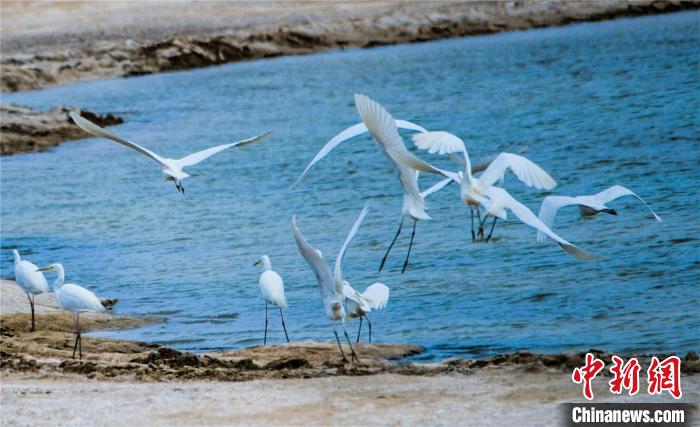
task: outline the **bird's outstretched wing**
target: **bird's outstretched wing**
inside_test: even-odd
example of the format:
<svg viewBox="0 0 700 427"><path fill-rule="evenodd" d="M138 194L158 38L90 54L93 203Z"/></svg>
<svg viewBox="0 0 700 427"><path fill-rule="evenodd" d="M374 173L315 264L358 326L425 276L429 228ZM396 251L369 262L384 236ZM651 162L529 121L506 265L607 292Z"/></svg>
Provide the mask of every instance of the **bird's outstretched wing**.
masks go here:
<svg viewBox="0 0 700 427"><path fill-rule="evenodd" d="M522 222L542 232L557 243L568 253L581 260L591 260L598 257L594 254L580 248L570 243L559 236L555 233L546 225L538 219L530 209L523 205L515 199L506 191L499 187L490 187L486 192L486 196L494 203L500 204L511 211Z"/></svg>
<svg viewBox="0 0 700 427"><path fill-rule="evenodd" d="M466 151L464 142L457 136L445 131L433 131L424 133L413 135L412 139L418 149L426 150L432 154L444 154L461 153Z"/></svg>
<svg viewBox="0 0 700 427"><path fill-rule="evenodd" d="M105 130L101 127L80 116L78 113L71 111L69 115L75 124L82 129L87 132L97 136L112 140L135 150L151 158L161 164L161 165L168 166L162 157L155 153L137 144L122 138Z"/></svg>
<svg viewBox="0 0 700 427"><path fill-rule="evenodd" d="M347 282L343 282L343 286L342 291L344 297L352 301L358 305L363 311L368 312L372 310L372 307L370 303L365 297L350 286Z"/></svg>
<svg viewBox="0 0 700 427"><path fill-rule="evenodd" d="M452 178L447 178L440 181L435 184L419 194L424 198L426 198L432 194L441 190L453 182L457 182ZM462 172L457 173L461 181L463 176Z"/></svg>
<svg viewBox="0 0 700 427"><path fill-rule="evenodd" d="M377 310L385 308L388 302L389 296L389 288L385 285L378 282L373 284L366 288L362 295L369 302L370 306L373 310Z"/></svg>
<svg viewBox="0 0 700 427"><path fill-rule="evenodd" d="M496 157L479 178L480 181L488 186L494 185L498 181L504 177L506 171L510 169L517 177L521 181L527 185L539 189L552 190L556 185L556 181L546 172L532 161L520 155L509 153L501 153Z"/></svg>
<svg viewBox="0 0 700 427"><path fill-rule="evenodd" d="M232 143L225 144L209 148L192 154L175 161L181 168L194 165L222 151L232 147L250 145L262 141L271 135L274 132L272 131L260 135Z"/></svg>
<svg viewBox="0 0 700 427"><path fill-rule="evenodd" d="M646 206L653 215L657 221L662 222L661 218L637 195L630 190L625 187L619 185L615 185L601 192L600 192L593 196L604 204L614 200L620 197L630 195L636 198Z"/></svg>
<svg viewBox="0 0 700 427"><path fill-rule="evenodd" d="M349 244L357 232L368 211L368 207L366 203L360 214L356 220L340 250L336 259L335 266L334 274L334 278L336 285L342 281L342 263Z"/></svg>
<svg viewBox="0 0 700 427"><path fill-rule="evenodd" d="M296 180L292 187L297 186L308 173L313 165L325 157L335 148L342 143L352 138L367 132L369 131L365 123L359 123L348 128L335 136L321 149L307 166L301 175ZM399 128L411 130L419 132L427 132L427 130L416 124L403 120L395 120L396 126Z"/></svg>
<svg viewBox="0 0 700 427"><path fill-rule="evenodd" d="M554 219L557 215L558 210L566 206L582 204L581 203L578 198L566 196L546 196L540 206L540 213L537 215L541 222L548 227L552 227L554 223ZM537 230L537 241L540 242L544 241L545 235L541 230Z"/></svg>
<svg viewBox="0 0 700 427"><path fill-rule="evenodd" d="M292 229L299 252L314 272L318 283L321 289L322 295L326 296L335 294L336 290L333 281L333 276L329 267L323 258L321 252L309 244L301 233L296 222L295 216L292 216Z"/></svg>

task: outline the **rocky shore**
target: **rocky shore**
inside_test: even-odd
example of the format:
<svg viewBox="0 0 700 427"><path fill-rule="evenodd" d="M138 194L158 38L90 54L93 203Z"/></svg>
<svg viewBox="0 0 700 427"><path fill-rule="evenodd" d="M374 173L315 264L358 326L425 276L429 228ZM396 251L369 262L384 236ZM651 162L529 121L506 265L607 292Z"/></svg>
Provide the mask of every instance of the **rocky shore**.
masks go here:
<svg viewBox="0 0 700 427"><path fill-rule="evenodd" d="M459 1L399 2L374 1L353 3L296 1L290 2L259 2L203 4L188 2L146 8L144 4L121 6L101 4L6 4L4 14L0 90L4 92L20 91L85 80L119 76L123 77L194 68L252 59L317 52L334 49L361 48L401 43L410 43L480 34L562 25L572 23L700 8L700 0L682 0L538 1L524 0L501 2L463 2ZM62 14L70 17L71 27L61 23ZM45 28L30 31L26 27L43 23Z"/></svg>
<svg viewBox="0 0 700 427"><path fill-rule="evenodd" d="M24 152L40 152L54 147L65 141L74 140L91 136L76 126L68 116L68 112L76 109L65 107L55 107L48 111L38 111L28 107L11 104L0 104L0 155L4 156ZM103 115L82 109L80 115L104 127L123 123L123 119L110 114Z"/></svg>

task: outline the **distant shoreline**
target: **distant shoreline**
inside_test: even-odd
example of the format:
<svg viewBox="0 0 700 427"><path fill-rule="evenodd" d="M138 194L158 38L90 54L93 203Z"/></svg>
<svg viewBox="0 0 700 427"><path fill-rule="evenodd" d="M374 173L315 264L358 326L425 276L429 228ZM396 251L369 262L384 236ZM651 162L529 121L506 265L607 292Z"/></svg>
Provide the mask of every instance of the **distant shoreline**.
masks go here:
<svg viewBox="0 0 700 427"><path fill-rule="evenodd" d="M675 0L662 2L651 0L537 2L527 0L503 2L464 2L460 1L402 2L372 1L355 3L298 1L287 2L203 3L180 2L156 8L138 2L128 5L108 5L103 3L47 4L29 2L28 7L11 3L5 4L0 83L0 92L16 92L100 78L124 77L195 68L260 58L302 54L338 49L420 42L472 35L555 26L573 23L679 11L700 8L700 0ZM66 26L64 17L70 17L71 26ZM31 24L38 27L26 29Z"/></svg>

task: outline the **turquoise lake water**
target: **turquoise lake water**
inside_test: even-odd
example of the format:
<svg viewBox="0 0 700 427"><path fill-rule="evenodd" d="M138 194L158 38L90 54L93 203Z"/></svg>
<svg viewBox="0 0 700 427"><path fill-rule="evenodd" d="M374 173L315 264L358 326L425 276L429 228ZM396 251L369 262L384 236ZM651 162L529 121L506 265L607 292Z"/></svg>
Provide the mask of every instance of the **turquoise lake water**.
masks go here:
<svg viewBox="0 0 700 427"><path fill-rule="evenodd" d="M430 350L423 358L480 357L521 349L543 352L597 348L622 352L683 352L697 349L700 342L700 114L700 13L692 12L416 44L262 60L184 72L97 81L3 96L3 100L45 109L60 104L119 114L127 123L111 129L170 158L275 129L275 135L259 145L226 151L189 170L196 176L185 181L186 194L182 197L149 159L115 143L95 138L68 143L48 152L2 158L2 276L12 277L11 248L17 247L35 264L64 263L68 280L119 300L118 313L166 316L165 323L105 335L165 344L182 350L205 351L262 344L264 309L257 282L260 271L252 264L265 253L285 280L289 305L285 318L292 340L333 340L332 330L323 313L314 276L298 253L289 226L295 212L304 235L332 261L365 200L372 209L345 258L345 277L359 290L378 280L392 288L388 309L371 314L374 341L422 343ZM453 186L428 199L432 220L419 223L410 268L399 274L410 234L403 234L382 274L377 267L398 224L402 199L398 181L368 135L344 144L316 166L301 186L290 191L290 185L329 138L359 120L353 104L353 92L369 94L395 115L434 130L445 129L463 137L474 159L502 151L520 151L551 173L560 185L550 194L589 195L615 184L625 185L643 197L664 220L658 224L633 197L611 203L619 215L581 219L575 207L560 212L554 229L568 240L605 257L585 264L567 255L551 242L537 243L534 230L514 220L497 226L493 242L472 244L469 237L469 214ZM530 190L511 176L505 182L512 194L536 211L545 193ZM284 340L277 315L271 313L271 342ZM449 168L448 160L420 152L422 157ZM424 189L438 178L421 176Z"/></svg>

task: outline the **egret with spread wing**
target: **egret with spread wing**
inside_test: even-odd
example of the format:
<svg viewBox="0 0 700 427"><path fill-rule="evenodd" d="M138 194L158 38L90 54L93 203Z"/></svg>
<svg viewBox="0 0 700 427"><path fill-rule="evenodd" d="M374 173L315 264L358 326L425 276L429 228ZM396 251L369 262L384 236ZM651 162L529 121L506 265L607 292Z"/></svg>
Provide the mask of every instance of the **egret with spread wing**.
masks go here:
<svg viewBox="0 0 700 427"><path fill-rule="evenodd" d="M333 324L333 329L343 360L347 363L347 359L341 345L335 326L335 321L340 321L347 341L351 351L351 358L360 362L350 341L345 325L346 314L345 305L344 282L342 276L342 264L347 248L367 213L368 209L366 204L353 226L341 248L336 259L334 272L332 273L321 252L309 244L299 230L295 216L292 216L292 229L299 252L314 272L317 282L320 287L324 310Z"/></svg>
<svg viewBox="0 0 700 427"><path fill-rule="evenodd" d="M360 318L357 338L356 342L359 343L363 317L367 320L369 332L369 342L372 343L372 325L367 315L370 311L379 310L385 308L388 302L389 294L389 288L385 285L378 282L373 284L366 288L364 292L360 293L353 289L348 282L344 282L344 293L346 297L346 311L348 319Z"/></svg>
<svg viewBox="0 0 700 427"><path fill-rule="evenodd" d="M63 266L59 263L54 263L37 271L49 271L56 270L58 276L53 285L54 292L59 306L62 309L71 312L74 316L74 323L76 330L76 338L72 356L73 359L77 348L79 352L79 358L82 359L82 349L81 332L79 316L81 312L101 312L106 310L103 304L94 293L83 287L73 284L64 284L64 279L65 275Z"/></svg>
<svg viewBox="0 0 700 427"><path fill-rule="evenodd" d="M533 162L522 156L510 153L501 153L492 159L481 175L477 178L472 175L477 172L472 168L471 161L464 142L458 137L450 133L442 131L435 131L418 134L413 136L413 141L419 149L428 150L429 153L448 154L448 155L461 154L463 158L464 170L457 178L461 183L460 194L462 201L469 206L471 215L471 233L472 241L476 241L476 234L474 228L474 218L475 212L479 220L479 232L483 236L482 221L480 217L479 208L484 201L486 191L493 186L497 181L502 180L508 170L512 171L520 181L531 187L548 190L556 186L555 180L541 168ZM455 179L449 178L434 186L436 192ZM494 220L490 233L486 240L490 240L498 216L494 216Z"/></svg>
<svg viewBox="0 0 700 427"><path fill-rule="evenodd" d="M36 331L35 322L35 295L42 293L49 292L49 287L47 281L42 272L38 271L37 266L26 260L22 260L19 252L15 249L13 252L14 260L15 280L27 295L30 304L31 312L31 332Z"/></svg>
<svg viewBox="0 0 700 427"><path fill-rule="evenodd" d="M548 226L551 227L559 209L571 205L579 205L580 215L588 217L594 216L601 212L613 215L617 215L617 211L608 207L606 204L624 196L632 196L639 200L651 213L658 222L662 220L641 198L630 190L620 185L615 185L605 190L593 195L572 197L566 196L547 196L542 202L538 216L541 221ZM538 231L537 241L544 241L545 234Z"/></svg>
<svg viewBox="0 0 700 427"><path fill-rule="evenodd" d="M259 284L261 292L265 300L265 321L264 344L265 346L268 326L268 302L278 306L280 313L283 328L287 342L289 342L289 340L283 315L282 308L287 308L287 300L285 294L283 280L279 274L272 270L270 258L265 254L254 265L262 264L264 270L259 279Z"/></svg>
<svg viewBox="0 0 700 427"><path fill-rule="evenodd" d="M179 159L175 159L165 158L137 144L113 134L82 117L77 112L70 112L69 115L76 125L88 133L114 141L133 149L154 160L160 164L163 175L164 174L166 181L174 181L178 191L184 193L184 188L181 181L190 176L190 175L183 171L183 168L195 165L208 158L222 151L232 147L250 145L261 141L268 137L272 132L268 132L264 134L254 137L232 143L217 146L197 152Z"/></svg>

